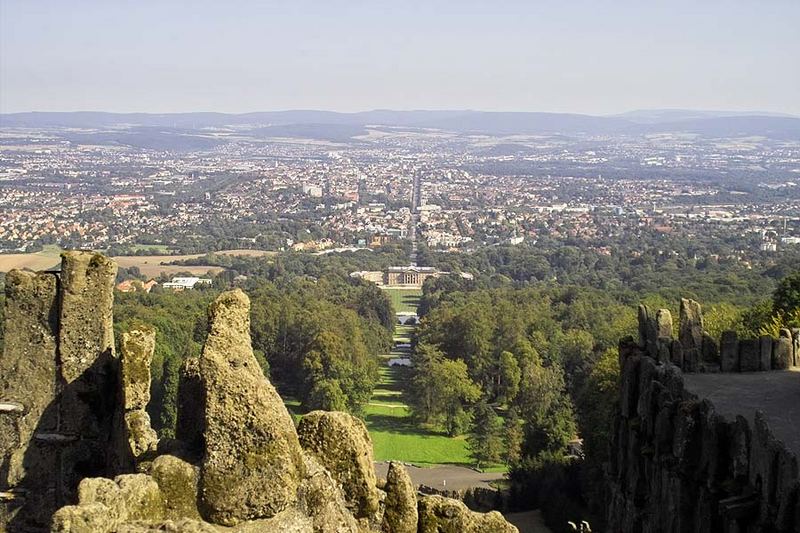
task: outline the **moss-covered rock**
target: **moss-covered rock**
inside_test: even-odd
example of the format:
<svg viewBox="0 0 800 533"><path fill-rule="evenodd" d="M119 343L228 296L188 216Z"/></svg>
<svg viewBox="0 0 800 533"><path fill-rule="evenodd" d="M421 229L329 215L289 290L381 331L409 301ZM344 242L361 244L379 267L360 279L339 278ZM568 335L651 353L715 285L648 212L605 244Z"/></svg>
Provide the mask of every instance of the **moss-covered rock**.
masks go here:
<svg viewBox="0 0 800 533"><path fill-rule="evenodd" d="M151 475L158 485L165 500L165 517L172 519L187 518L199 520L200 516L197 507L197 474L196 467L176 457L169 455L163 455L158 457L153 461L150 472Z"/></svg>
<svg viewBox="0 0 800 533"><path fill-rule="evenodd" d="M123 401L123 407L126 411L145 410L150 399L151 373L151 362L155 347L156 332L152 327L142 326L122 334L120 365L121 386Z"/></svg>
<svg viewBox="0 0 800 533"><path fill-rule="evenodd" d="M138 459L147 453L155 451L158 444L158 438L157 434L151 427L149 414L144 410L135 410L124 413L124 420L127 438L127 444L128 450L134 459Z"/></svg>
<svg viewBox="0 0 800 533"><path fill-rule="evenodd" d="M471 511L462 502L455 500L434 495L421 497L418 502L419 524L418 533L518 533L517 528L506 521L502 515L495 511L487 513L479 513Z"/></svg>
<svg viewBox="0 0 800 533"><path fill-rule="evenodd" d="M418 526L418 514L416 492L409 475L401 464L392 461L389 466L387 477L384 489L386 493L385 508L383 518L382 531L386 533L416 533Z"/></svg>
<svg viewBox="0 0 800 533"><path fill-rule="evenodd" d="M165 510L164 498L158 484L151 476L144 474L126 474L115 477L115 481L119 487L120 500L126 511L128 521L142 520L153 521L164 520Z"/></svg>
<svg viewBox="0 0 800 533"><path fill-rule="evenodd" d="M117 524L115 520L107 507L100 503L90 503L92 504L65 506L60 509L53 515L51 531L55 533L109 533L115 530Z"/></svg>
<svg viewBox="0 0 800 533"><path fill-rule="evenodd" d="M356 518L373 519L380 508L380 500L374 468L372 443L366 428L363 422L349 414L340 412L313 411L302 418L297 429L302 447L330 472L334 479L341 484L345 496L345 500Z"/></svg>
<svg viewBox="0 0 800 533"><path fill-rule="evenodd" d="M80 483L78 489L78 497L81 505L103 504L107 508L107 512L115 525L124 522L128 517L127 509L122 498L120 488L113 480L106 478L85 478Z"/></svg>
<svg viewBox="0 0 800 533"><path fill-rule="evenodd" d="M314 530L319 533L328 532L335 533L356 532L360 530L358 524L348 509L343 495L339 485L332 477L314 458L305 453L303 454L307 474L298 491L298 506L304 515L311 518Z"/></svg>
<svg viewBox="0 0 800 533"><path fill-rule="evenodd" d="M297 489L305 473L300 446L292 419L276 390L265 377L253 353L250 339L249 298L239 289L221 294L210 308L209 318L210 330L200 361L200 373L205 392L204 452L199 483L201 514L212 523L231 526L245 520L271 517L292 505L296 500Z"/></svg>
<svg viewBox="0 0 800 533"><path fill-rule="evenodd" d="M117 268L113 261L99 253L80 251L67 251L62 254L61 287L60 293L61 305L59 336L59 345L61 365L60 370L66 383L71 383L83 375L86 370L94 364L99 354L108 353L113 354L114 346L112 315L114 284Z"/></svg>

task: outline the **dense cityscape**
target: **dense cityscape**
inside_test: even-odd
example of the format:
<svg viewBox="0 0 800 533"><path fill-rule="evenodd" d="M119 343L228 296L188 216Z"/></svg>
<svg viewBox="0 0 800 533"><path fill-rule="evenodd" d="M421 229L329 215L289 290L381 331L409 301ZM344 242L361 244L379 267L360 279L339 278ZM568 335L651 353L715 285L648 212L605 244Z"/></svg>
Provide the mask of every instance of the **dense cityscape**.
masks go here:
<svg viewBox="0 0 800 533"><path fill-rule="evenodd" d="M679 132L643 135L496 135L377 126L331 134L326 128L260 133L263 129L209 128L198 130L113 129L115 136L102 129L2 127L0 162L0 248L5 253L38 251L44 245L136 252L138 245L160 245L170 250L195 253L231 248L313 251L374 247L408 238L412 223L417 241L432 250L467 251L495 244L535 244L539 239L574 240L603 250L621 235L634 236L643 232L670 234L689 239L705 235L736 243L735 251L746 258L800 243L800 142L762 137L710 138ZM412 199L416 179L419 199Z"/></svg>

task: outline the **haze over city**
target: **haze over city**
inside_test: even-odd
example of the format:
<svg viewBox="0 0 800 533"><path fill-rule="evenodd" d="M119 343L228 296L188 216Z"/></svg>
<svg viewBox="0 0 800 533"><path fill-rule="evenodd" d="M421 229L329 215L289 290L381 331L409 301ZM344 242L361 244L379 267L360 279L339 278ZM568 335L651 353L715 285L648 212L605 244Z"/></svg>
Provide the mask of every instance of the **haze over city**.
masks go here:
<svg viewBox="0 0 800 533"><path fill-rule="evenodd" d="M226 2L171 0L160 2L39 1L3 0L0 4L0 112L82 110L159 113L197 111L243 112L294 109L361 111L372 109L463 109L611 114L646 108L683 108L800 114L800 31L800 3L792 0L756 1L639 1L491 2L446 0L438 2L342 1Z"/></svg>

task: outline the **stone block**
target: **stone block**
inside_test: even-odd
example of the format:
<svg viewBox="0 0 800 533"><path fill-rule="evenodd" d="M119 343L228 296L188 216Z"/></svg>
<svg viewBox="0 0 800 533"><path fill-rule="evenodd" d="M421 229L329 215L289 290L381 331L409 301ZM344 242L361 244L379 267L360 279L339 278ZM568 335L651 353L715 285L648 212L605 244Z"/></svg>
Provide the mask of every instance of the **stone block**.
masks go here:
<svg viewBox="0 0 800 533"><path fill-rule="evenodd" d="M719 347L717 343L711 335L705 332L703 335L701 355L701 360L704 365L713 365L720 366L720 358Z"/></svg>
<svg viewBox="0 0 800 533"><path fill-rule="evenodd" d="M777 370L782 370L787 369L791 366L792 360L792 355L793 348L791 339L782 335L779 339L774 340L773 346L772 365L772 369Z"/></svg>
<svg viewBox="0 0 800 533"><path fill-rule="evenodd" d="M761 336L759 339L759 348L760 352L759 359L759 369L763 371L768 371L772 369L772 359L773 339L768 336Z"/></svg>
<svg viewBox="0 0 800 533"><path fill-rule="evenodd" d="M760 370L760 358L761 354L760 349L761 348L759 339L744 339L739 342L739 370L742 372L754 372Z"/></svg>
<svg viewBox="0 0 800 533"><path fill-rule="evenodd" d="M693 370L697 368L701 356L703 340L703 323L701 307L699 303L693 300L682 298L680 306L679 327L679 338L684 349L684 355L687 360L687 366Z"/></svg>
<svg viewBox="0 0 800 533"><path fill-rule="evenodd" d="M732 331L725 331L722 333L721 344L721 368L722 372L735 372L739 371L739 341L736 332Z"/></svg>
<svg viewBox="0 0 800 533"><path fill-rule="evenodd" d="M671 345L670 354L670 359L673 364L678 367L688 372L692 370L689 363L684 360L684 353L682 345L680 341L676 339L672 341Z"/></svg>

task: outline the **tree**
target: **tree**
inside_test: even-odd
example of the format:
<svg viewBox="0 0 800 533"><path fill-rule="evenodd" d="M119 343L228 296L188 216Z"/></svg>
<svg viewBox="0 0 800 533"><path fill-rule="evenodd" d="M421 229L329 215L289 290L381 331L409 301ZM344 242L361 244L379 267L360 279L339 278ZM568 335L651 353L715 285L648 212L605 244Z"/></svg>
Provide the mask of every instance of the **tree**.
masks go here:
<svg viewBox="0 0 800 533"><path fill-rule="evenodd" d="M414 369L411 377L409 402L415 415L423 421L442 425L449 436L454 436L462 432L469 424L470 414L464 409L480 397L481 390L469 377L466 364L462 361L446 359L440 350L432 345L420 344L417 348L414 358Z"/></svg>
<svg viewBox="0 0 800 533"><path fill-rule="evenodd" d="M342 391L338 380L332 379L328 380L320 380L315 382L309 392L306 404L310 409L319 409L329 411L347 411L347 397Z"/></svg>
<svg viewBox="0 0 800 533"><path fill-rule="evenodd" d="M560 453L565 449L569 441L574 438L577 429L571 401L567 393L562 369L558 365L544 366L534 364L525 369L519 393L515 402L524 421L524 453L532 457L544 451Z"/></svg>
<svg viewBox="0 0 800 533"><path fill-rule="evenodd" d="M773 295L773 304L776 311L787 314L800 307L800 270L783 278L779 283Z"/></svg>
<svg viewBox="0 0 800 533"><path fill-rule="evenodd" d="M510 403L514 399L518 392L521 378L521 370L513 353L506 351L502 351L499 357L498 364L498 384L497 391L498 393L497 400L502 403Z"/></svg>
<svg viewBox="0 0 800 533"><path fill-rule="evenodd" d="M620 371L618 349L608 349L604 353L591 372L577 401L581 431L584 441L584 448L589 459L599 465L607 460L607 443L609 442L613 409L617 394Z"/></svg>
<svg viewBox="0 0 800 533"><path fill-rule="evenodd" d="M497 463L501 460L503 453L503 427L493 408L483 400L475 405L472 412L472 427L467 439L470 447L470 455L475 461L478 469L487 464Z"/></svg>
<svg viewBox="0 0 800 533"><path fill-rule="evenodd" d="M522 453L522 448L524 439L523 422L519 416L516 409L512 406L509 410L505 420L503 434L504 432L504 460L506 465L516 464L521 459Z"/></svg>
<svg viewBox="0 0 800 533"><path fill-rule="evenodd" d="M766 299L750 307L743 311L741 316L743 336L752 338L759 336L762 329L772 321L773 315L773 304L771 300Z"/></svg>
<svg viewBox="0 0 800 533"><path fill-rule="evenodd" d="M704 311L703 316L704 329L715 339L719 339L724 331L729 330L744 334L743 330L742 313L740 308L730 303L721 303L713 306Z"/></svg>

